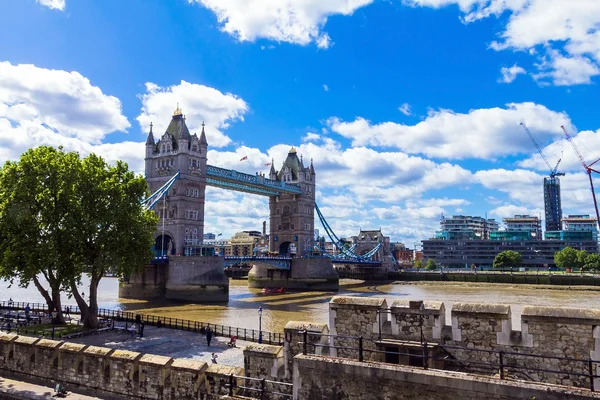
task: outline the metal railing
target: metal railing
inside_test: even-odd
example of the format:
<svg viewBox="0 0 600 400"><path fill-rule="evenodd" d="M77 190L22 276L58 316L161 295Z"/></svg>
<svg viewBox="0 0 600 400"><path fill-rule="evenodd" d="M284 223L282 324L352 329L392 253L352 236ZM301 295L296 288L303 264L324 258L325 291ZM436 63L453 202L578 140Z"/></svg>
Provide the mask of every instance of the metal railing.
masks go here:
<svg viewBox="0 0 600 400"><path fill-rule="evenodd" d="M276 398L283 399L287 398L292 399L293 384L289 383L258 378L254 378L243 376L239 376L231 374L229 377L228 382L225 386L227 389L229 396L233 396L236 392L240 391L244 396L263 400L275 396ZM237 379L244 379L244 385L237 385ZM256 386L252 386L252 382L259 384ZM269 389L268 385L274 388L273 389Z"/></svg>
<svg viewBox="0 0 600 400"><path fill-rule="evenodd" d="M355 359L362 363L365 359L365 353L378 354L382 355L385 360L385 355L406 356L412 359L421 359L420 365L409 364L413 366L419 366L426 370L430 368L430 362L439 361L456 364L471 373L482 372L498 376L500 380L512 379L508 375L518 373L532 381L536 381L527 373L543 373L564 376L584 378L588 383L589 391L595 391L594 379L600 377L594 370L594 365L600 366L600 360L586 359L541 355L500 350L489 350L439 344L429 345L426 340L419 344L420 354L413 352L390 351L377 349L378 344L390 346L394 344L375 339L352 336L325 334L319 334L320 336L334 338L333 344L336 338L356 341L357 346L347 346L309 342L309 334L315 334L304 329L302 341L297 343L302 345L302 354L309 354L309 346L312 346L314 355L317 347L340 350L345 350L344 355L337 357ZM525 359L542 361L547 360L559 360L562 367L566 362L581 366L581 373L574 370L538 368L534 366L518 365L515 359L521 357ZM495 354L498 362L472 361L481 358L476 356L467 361L450 358L446 356L438 358L433 351L437 348L446 354L452 354L449 350L457 350L473 354ZM374 348L365 348L365 342L371 342ZM514 357L513 362L507 362L506 357Z"/></svg>
<svg viewBox="0 0 600 400"><path fill-rule="evenodd" d="M214 336L228 337L235 336L240 340L258 342L262 332L262 343L280 345L284 343L284 333L235 327L231 326L183 319L152 315L135 312L103 309L98 309L98 318L136 323L138 314L145 324L155 326L202 333L209 328L213 331ZM15 310L24 310L28 304L31 312L40 312L49 314L48 304L20 302L0 301L0 309ZM62 310L63 314L80 314L80 309L76 306L62 306Z"/></svg>

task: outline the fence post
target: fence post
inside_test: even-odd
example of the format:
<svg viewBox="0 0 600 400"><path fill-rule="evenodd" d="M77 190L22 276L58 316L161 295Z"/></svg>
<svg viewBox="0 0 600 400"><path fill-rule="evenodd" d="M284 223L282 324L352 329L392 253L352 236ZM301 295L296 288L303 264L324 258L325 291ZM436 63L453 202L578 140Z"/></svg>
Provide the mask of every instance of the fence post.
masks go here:
<svg viewBox="0 0 600 400"><path fill-rule="evenodd" d="M229 396L233 396L233 374L230 374L229 381Z"/></svg>
<svg viewBox="0 0 600 400"><path fill-rule="evenodd" d="M265 398L266 384L266 380L264 377L261 381L261 400L264 400Z"/></svg>
<svg viewBox="0 0 600 400"><path fill-rule="evenodd" d="M363 348L363 338L361 335L359 338L359 361L362 362L364 361Z"/></svg>
<svg viewBox="0 0 600 400"><path fill-rule="evenodd" d="M423 343L423 367L424 369L428 369L428 361L429 357L428 352L428 345L426 340L424 340Z"/></svg>
<svg viewBox="0 0 600 400"><path fill-rule="evenodd" d="M590 381L590 389L593 393L595 391L594 386L594 378L593 367L593 363L591 358L589 358L588 363L588 369Z"/></svg>
<svg viewBox="0 0 600 400"><path fill-rule="evenodd" d="M306 329L303 332L303 354L306 355L307 353L307 345L308 333Z"/></svg>
<svg viewBox="0 0 600 400"><path fill-rule="evenodd" d="M499 369L500 379L503 380L504 378L504 354L503 350L499 350Z"/></svg>

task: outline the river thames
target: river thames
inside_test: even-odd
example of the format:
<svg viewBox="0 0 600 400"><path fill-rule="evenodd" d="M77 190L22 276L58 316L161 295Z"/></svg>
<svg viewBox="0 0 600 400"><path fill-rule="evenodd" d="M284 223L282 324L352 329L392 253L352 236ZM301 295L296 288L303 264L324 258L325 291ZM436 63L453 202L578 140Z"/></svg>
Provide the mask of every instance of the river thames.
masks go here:
<svg viewBox="0 0 600 400"><path fill-rule="evenodd" d="M288 321L292 320L328 323L328 303L334 295L349 295L387 298L389 304L396 299L419 300L435 300L444 302L447 310L447 323L450 323L450 305L456 302L511 304L514 322L519 321L521 305L538 305L583 308L600 308L600 290L581 290L581 288L567 288L551 289L532 286L489 284L450 284L443 282L429 282L421 284L409 283L387 283L365 282L357 280L340 280L340 292L292 292L281 294L263 294L261 290L248 288L246 280L230 280L229 302L225 304L187 304L179 302L155 302L135 301L118 298L118 280L114 278L105 278L100 281L98 299L100 308L127 310L143 310L144 313L206 322L244 328L258 329L258 307L263 306L262 329L277 332L281 332ZM28 302L44 302L42 297L35 287L22 288L0 281L1 299ZM75 305L74 300L63 296L63 305ZM513 329L520 329L519 325L513 323Z"/></svg>

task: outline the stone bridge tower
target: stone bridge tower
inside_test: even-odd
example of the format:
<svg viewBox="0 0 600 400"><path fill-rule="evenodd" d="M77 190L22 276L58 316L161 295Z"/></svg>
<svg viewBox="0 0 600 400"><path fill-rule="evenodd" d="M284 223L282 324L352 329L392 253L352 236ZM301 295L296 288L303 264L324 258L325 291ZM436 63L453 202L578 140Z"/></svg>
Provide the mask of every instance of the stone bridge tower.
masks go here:
<svg viewBox="0 0 600 400"><path fill-rule="evenodd" d="M200 138L195 134L190 135L184 116L178 106L173 115L170 123L162 136L155 142L151 124L146 143L145 164L145 173L149 188L152 193L157 190L180 170L180 176L171 189L166 197L154 207L160 218L155 237L155 250L157 254L172 255L199 255L203 238L207 156L207 142L203 123Z"/></svg>
<svg viewBox="0 0 600 400"><path fill-rule="evenodd" d="M276 171L272 163L269 178L271 179L299 185L302 191L302 195L287 194L271 197L269 201L270 215L270 251L276 251L282 254L302 256L312 251L314 244L315 180L316 176L312 160L309 167L304 166L302 157L298 157L296 149L292 146L280 171Z"/></svg>

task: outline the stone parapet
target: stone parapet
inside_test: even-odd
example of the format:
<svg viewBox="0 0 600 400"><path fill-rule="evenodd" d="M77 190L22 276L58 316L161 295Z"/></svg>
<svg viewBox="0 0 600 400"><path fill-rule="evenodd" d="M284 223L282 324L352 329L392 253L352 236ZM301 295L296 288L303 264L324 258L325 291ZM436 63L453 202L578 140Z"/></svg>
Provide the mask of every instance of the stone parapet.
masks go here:
<svg viewBox="0 0 600 400"><path fill-rule="evenodd" d="M294 400L330 399L359 400L367 399L426 400L478 400L482 399L501 400L541 399L548 400L571 400L600 399L600 393L595 393L585 390L550 385L521 382L440 370L424 370L406 366L375 363L366 363L350 360L340 363L338 359L324 357L298 355L295 360L294 377Z"/></svg>
<svg viewBox="0 0 600 400"><path fill-rule="evenodd" d="M391 329L391 337L401 336L406 340L410 340L417 341L421 340L421 327L424 339L430 342L442 340L442 331L445 325L445 307L442 302L434 301L425 301L395 300L390 307Z"/></svg>
<svg viewBox="0 0 600 400"><path fill-rule="evenodd" d="M358 343L356 339L343 337L344 336L361 336L365 338L378 338L383 325L387 322L389 316L387 311L388 307L386 299L382 298L363 297L355 296L335 296L330 300L329 315L331 333L338 336L332 338L330 342L332 346L330 354L335 356L344 357L357 357L358 353L354 349L358 348ZM371 351L376 350L376 344L371 340L368 340L363 343L365 351L365 359L376 359L376 354Z"/></svg>
<svg viewBox="0 0 600 400"><path fill-rule="evenodd" d="M328 353L329 337L328 338L329 330L327 324L321 323L316 323L297 321L288 321L284 329L285 342L284 343L284 356L285 370L284 377L287 382L290 382L293 374L293 360L294 356L303 352L304 331L307 330L307 351L316 354L321 354Z"/></svg>

